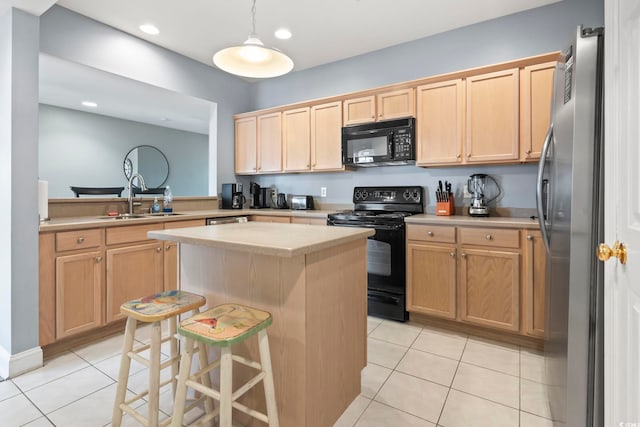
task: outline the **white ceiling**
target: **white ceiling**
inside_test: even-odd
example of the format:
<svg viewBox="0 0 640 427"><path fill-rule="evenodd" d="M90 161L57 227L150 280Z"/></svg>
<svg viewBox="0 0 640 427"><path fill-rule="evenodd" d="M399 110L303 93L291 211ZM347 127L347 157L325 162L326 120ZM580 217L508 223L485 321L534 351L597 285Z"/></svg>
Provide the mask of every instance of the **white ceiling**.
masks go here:
<svg viewBox="0 0 640 427"><path fill-rule="evenodd" d="M278 48L292 57L297 71L355 56L479 22L556 2L560 0L257 0L256 31L266 45ZM0 0L0 13L10 5L39 16L54 3L213 67L212 56L218 49L242 43L251 31L251 0L57 0ZM40 100L44 103L168 127L202 133L208 133L210 103L178 94L80 65L41 55ZM156 36L145 35L137 27L143 23L154 23L162 32ZM287 27L294 34L290 40L277 40L273 34L275 29ZM94 110L79 106L79 102L89 98L98 103L100 108Z"/></svg>
<svg viewBox="0 0 640 427"><path fill-rule="evenodd" d="M293 59L296 71L362 54L464 26L556 2L560 0L293 0L257 0L256 31L265 44L282 50ZM57 4L211 66L213 54L220 49L244 42L251 30L251 0L58 0ZM148 22L155 24L162 32L156 36L147 35L138 30L139 25ZM272 33L280 27L288 27L294 35L290 40L277 40ZM32 0L38 4L44 0Z"/></svg>

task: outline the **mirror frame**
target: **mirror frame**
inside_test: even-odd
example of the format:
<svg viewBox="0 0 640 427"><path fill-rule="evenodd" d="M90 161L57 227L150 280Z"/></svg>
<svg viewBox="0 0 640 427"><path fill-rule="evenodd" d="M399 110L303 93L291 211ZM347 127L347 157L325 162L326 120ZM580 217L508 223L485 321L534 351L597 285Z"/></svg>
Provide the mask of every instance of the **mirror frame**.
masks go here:
<svg viewBox="0 0 640 427"><path fill-rule="evenodd" d="M146 147L151 148L157 151L162 157L166 163L167 171L166 175L163 181L159 185L148 188L159 188L164 186L168 179L170 174L170 167L169 162L165 154L161 150L154 146L146 144L142 144L144 145L139 145L132 148L126 153L123 163L123 171L126 179L129 180L131 176L131 170L127 171L127 164L131 165L131 161L128 157L133 151L137 149Z"/></svg>

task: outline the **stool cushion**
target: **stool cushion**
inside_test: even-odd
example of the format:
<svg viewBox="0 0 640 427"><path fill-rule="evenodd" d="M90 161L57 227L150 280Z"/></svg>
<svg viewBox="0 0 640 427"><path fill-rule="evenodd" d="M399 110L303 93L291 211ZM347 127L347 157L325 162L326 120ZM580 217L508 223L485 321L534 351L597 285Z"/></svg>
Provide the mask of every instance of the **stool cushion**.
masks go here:
<svg viewBox="0 0 640 427"><path fill-rule="evenodd" d="M183 291L173 290L155 294L123 303L120 308L121 313L144 322L154 322L163 320L200 307L205 304L206 300L203 296Z"/></svg>
<svg viewBox="0 0 640 427"><path fill-rule="evenodd" d="M272 318L269 312L237 304L224 304L193 316L181 322L179 329L180 334L210 345L224 347L240 342L272 324Z"/></svg>

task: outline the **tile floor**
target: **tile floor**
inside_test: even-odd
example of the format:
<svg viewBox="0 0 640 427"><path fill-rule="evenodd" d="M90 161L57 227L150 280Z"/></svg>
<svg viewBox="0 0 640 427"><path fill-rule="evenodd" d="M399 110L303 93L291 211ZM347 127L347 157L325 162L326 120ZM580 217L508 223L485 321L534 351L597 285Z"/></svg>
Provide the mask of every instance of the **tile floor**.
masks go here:
<svg viewBox="0 0 640 427"><path fill-rule="evenodd" d="M543 361L541 354L525 349L437 329L382 320L370 317L368 321L368 364L362 375L362 392L333 427L420 427L424 426L459 427L475 426L510 427L552 427L546 396L542 383ZM0 383L0 426L54 426L102 427L110 424L122 336L118 335L90 345L80 347L47 361L44 367ZM146 378L141 365L133 363L129 389L136 391L144 387ZM161 394L161 409L168 413L171 409L171 392L167 390ZM149 342L146 330L139 338L142 342ZM129 420L125 417L125 425L137 425Z"/></svg>

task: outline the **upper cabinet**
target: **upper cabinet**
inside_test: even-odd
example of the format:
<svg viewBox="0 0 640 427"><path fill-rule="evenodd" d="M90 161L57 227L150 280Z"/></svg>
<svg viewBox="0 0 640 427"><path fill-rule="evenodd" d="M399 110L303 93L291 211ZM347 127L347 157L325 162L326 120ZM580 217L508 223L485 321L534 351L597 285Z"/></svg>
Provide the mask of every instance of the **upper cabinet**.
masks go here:
<svg viewBox="0 0 640 427"><path fill-rule="evenodd" d="M464 133L464 82L461 78L453 80L419 86L417 90L417 113L416 124L417 130L416 134L417 142L417 164L421 166L455 164L462 163Z"/></svg>
<svg viewBox="0 0 640 427"><path fill-rule="evenodd" d="M542 146L550 124L552 90L553 86L553 78L556 62L549 62L525 67L520 72L520 142L521 150L520 157L522 161L537 161L540 157Z"/></svg>
<svg viewBox="0 0 640 427"><path fill-rule="evenodd" d="M515 68L486 74L471 76L466 79L466 141L465 148L467 163L491 163L508 161L512 162L519 159L519 69Z"/></svg>
<svg viewBox="0 0 640 427"><path fill-rule="evenodd" d="M404 117L415 116L415 90L411 88L387 92L385 92L375 95L344 100L343 106L344 116L343 124L345 126L369 122L386 120Z"/></svg>
<svg viewBox="0 0 640 427"><path fill-rule="evenodd" d="M235 116L235 165L237 174L288 173L334 171L343 171L341 147L341 127L346 126L416 116L416 164L422 167L519 163L538 160L549 124L553 77L557 56L557 52L543 55L401 83L353 94L303 102Z"/></svg>

